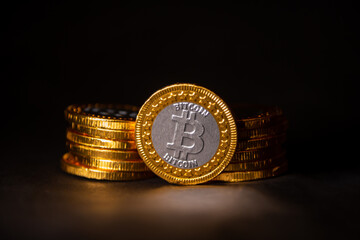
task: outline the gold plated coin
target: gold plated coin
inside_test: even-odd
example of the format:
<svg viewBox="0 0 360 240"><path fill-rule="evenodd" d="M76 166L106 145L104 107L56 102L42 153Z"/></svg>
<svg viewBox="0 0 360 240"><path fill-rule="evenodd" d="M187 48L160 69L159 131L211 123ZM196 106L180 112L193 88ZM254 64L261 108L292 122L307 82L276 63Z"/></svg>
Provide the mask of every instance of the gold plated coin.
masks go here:
<svg viewBox="0 0 360 240"><path fill-rule="evenodd" d="M100 128L89 127L89 126L77 124L73 122L71 124L71 128L77 131L78 132L86 134L97 138L101 138L113 140L128 140L135 141L135 131L133 130L116 130Z"/></svg>
<svg viewBox="0 0 360 240"><path fill-rule="evenodd" d="M101 148L113 149L124 150L136 150L136 146L135 141L125 141L113 140L98 138L92 137L88 135L78 133L71 129L67 130L66 138L70 141L78 144L82 144L87 146Z"/></svg>
<svg viewBox="0 0 360 240"><path fill-rule="evenodd" d="M160 177L171 183L186 185L190 185L203 183L212 179L222 172L230 161L235 151L237 139L236 127L234 119L229 109L222 99L208 89L191 84L176 84L164 88L153 94L144 104L141 108L137 117L135 130L136 142L140 156L151 170Z"/></svg>
<svg viewBox="0 0 360 240"><path fill-rule="evenodd" d="M61 167L63 171L70 174L87 178L91 179L104 180L127 181L132 180L136 180L149 178L155 176L151 171L143 172L133 172L115 171L105 170L87 166L82 164L74 158L72 154L67 153L62 156L61 162Z"/></svg>
<svg viewBox="0 0 360 240"><path fill-rule="evenodd" d="M232 162L241 162L256 161L276 156L281 153L283 149L281 145L275 145L277 146L272 146L253 150L237 151L234 155L231 161Z"/></svg>
<svg viewBox="0 0 360 240"><path fill-rule="evenodd" d="M74 153L75 154L85 156L91 156L97 158L107 159L112 160L134 160L141 159L139 155L138 154L137 150L117 150L100 148L90 147L85 145L74 143L70 141L67 141L66 144L69 151Z"/></svg>
<svg viewBox="0 0 360 240"><path fill-rule="evenodd" d="M286 135L285 134L281 134L281 135L274 136L270 136L259 138L249 139L251 140L238 141L236 152L238 152L248 150L254 150L269 147L279 145L284 143L286 139Z"/></svg>
<svg viewBox="0 0 360 240"><path fill-rule="evenodd" d="M271 136L278 135L285 132L286 131L288 126L287 121L283 121L283 122L267 127L258 128L246 129L238 129L238 139L240 140L244 140L257 138L261 138Z"/></svg>
<svg viewBox="0 0 360 240"><path fill-rule="evenodd" d="M234 182L238 182L254 180L272 177L277 176L287 171L288 166L286 160L278 165L267 169L253 171L225 172L222 173L212 180L215 180L213 181Z"/></svg>
<svg viewBox="0 0 360 240"><path fill-rule="evenodd" d="M283 111L279 108L275 106L269 106L253 104L238 104L230 106L236 120L236 124L239 132L242 129L247 129L260 128L267 127L280 122L284 121L285 119L283 115Z"/></svg>
<svg viewBox="0 0 360 240"><path fill-rule="evenodd" d="M101 169L129 172L139 172L150 171L145 164L142 159L134 160L115 160L103 159L90 156L83 156L72 153L72 154L75 159L75 160L84 165Z"/></svg>
<svg viewBox="0 0 360 240"><path fill-rule="evenodd" d="M71 123L75 123L80 125L87 126L95 128L101 128L115 130L134 130L135 125L135 121L138 109L137 107L131 105L109 104L89 104L85 105L72 105L68 106L64 113L65 113L65 119Z"/></svg>
<svg viewBox="0 0 360 240"><path fill-rule="evenodd" d="M231 172L255 170L260 170L268 168L273 165L280 162L284 161L285 155L285 153L282 153L278 155L270 158L255 161L243 162L230 162L229 165L225 168L223 172Z"/></svg>

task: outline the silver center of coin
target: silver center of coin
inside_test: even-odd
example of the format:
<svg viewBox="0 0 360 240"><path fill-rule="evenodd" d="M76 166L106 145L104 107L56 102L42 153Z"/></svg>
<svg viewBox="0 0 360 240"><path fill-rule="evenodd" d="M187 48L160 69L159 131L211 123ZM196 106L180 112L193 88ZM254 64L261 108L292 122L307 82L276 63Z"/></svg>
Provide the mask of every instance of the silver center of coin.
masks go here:
<svg viewBox="0 0 360 240"><path fill-rule="evenodd" d="M172 166L184 169L196 168L205 164L213 157L217 150L219 145L220 134L218 125L211 113L199 105L191 102L178 102L165 107L155 118L152 128L152 139L153 145L156 151L161 158Z"/></svg>

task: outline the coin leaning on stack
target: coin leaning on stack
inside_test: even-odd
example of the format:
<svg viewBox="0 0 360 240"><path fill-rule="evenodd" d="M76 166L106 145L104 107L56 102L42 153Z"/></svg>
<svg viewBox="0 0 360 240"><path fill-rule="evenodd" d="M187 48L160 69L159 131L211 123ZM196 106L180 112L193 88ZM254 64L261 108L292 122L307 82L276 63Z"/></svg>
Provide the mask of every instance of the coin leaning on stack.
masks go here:
<svg viewBox="0 0 360 240"><path fill-rule="evenodd" d="M61 160L61 168L67 173L91 179L106 180L115 180L122 181L143 179L155 176L147 167L138 154L135 142L135 121L138 108L134 106L128 105L96 104L89 104L85 105L70 105L65 111L65 119L70 123L66 133L67 144L68 153L64 154Z"/></svg>
<svg viewBox="0 0 360 240"><path fill-rule="evenodd" d="M277 107L269 107L257 105L235 105L231 108L236 120L238 139L237 146L233 157L229 164L222 173L212 180L228 182L236 182L253 180L271 177L279 175L287 170L287 160L285 156L285 151L283 146L286 136L286 130L288 126L288 122L284 116L282 110Z"/></svg>
<svg viewBox="0 0 360 240"><path fill-rule="evenodd" d="M285 139L285 134L287 127L287 122L280 108L274 107L267 107L255 105L239 105L229 106L215 93L208 89L193 84L179 83L162 88L149 97L139 111L135 125L136 142L139 153L144 162L154 173L168 182L183 185L191 185L213 181L236 182L254 180L276 176L287 170L287 162L282 145Z"/></svg>

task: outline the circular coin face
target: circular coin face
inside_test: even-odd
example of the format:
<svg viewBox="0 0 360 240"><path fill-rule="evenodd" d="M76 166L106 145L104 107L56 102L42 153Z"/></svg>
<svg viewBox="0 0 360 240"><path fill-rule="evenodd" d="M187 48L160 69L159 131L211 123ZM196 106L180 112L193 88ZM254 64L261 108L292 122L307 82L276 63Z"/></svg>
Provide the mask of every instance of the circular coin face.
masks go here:
<svg viewBox="0 0 360 240"><path fill-rule="evenodd" d="M233 155L235 150L237 139L235 122L227 106L216 94L205 88L190 84L175 84L160 90L153 94L145 103L140 110L137 118L135 130L137 148L141 157L150 169L159 176L171 183L186 185L196 184L208 181L215 177L227 166Z"/></svg>
<svg viewBox="0 0 360 240"><path fill-rule="evenodd" d="M151 134L154 148L159 155L172 166L184 169L189 169L202 166L208 162L215 154L219 146L220 134L218 125L212 114L199 105L191 102L179 102L169 105L159 112L154 121Z"/></svg>

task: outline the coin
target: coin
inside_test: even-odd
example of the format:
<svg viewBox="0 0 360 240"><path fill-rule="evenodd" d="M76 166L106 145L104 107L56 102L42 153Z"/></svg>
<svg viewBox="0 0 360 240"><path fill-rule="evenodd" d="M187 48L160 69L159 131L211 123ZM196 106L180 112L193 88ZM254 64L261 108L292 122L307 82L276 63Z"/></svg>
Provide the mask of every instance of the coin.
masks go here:
<svg viewBox="0 0 360 240"><path fill-rule="evenodd" d="M78 132L86 134L94 137L107 139L114 140L130 140L134 141L135 139L135 134L134 130L116 130L100 128L96 128L83 125L79 124L77 124L73 122L70 127Z"/></svg>
<svg viewBox="0 0 360 240"><path fill-rule="evenodd" d="M74 123L86 126L97 128L102 128L116 130L134 130L135 125L135 121L138 109L137 107L131 105L99 104L88 104L86 105L70 105L65 111L65 119L71 123Z"/></svg>
<svg viewBox="0 0 360 240"><path fill-rule="evenodd" d="M259 138L271 136L278 135L285 132L286 131L288 126L287 121L284 120L283 122L267 127L258 128L246 129L238 129L238 139L241 140Z"/></svg>
<svg viewBox="0 0 360 240"><path fill-rule="evenodd" d="M249 129L266 127L280 122L284 120L283 111L279 107L275 106L269 106L254 104L237 104L231 106L231 109L234 114L235 120L236 118L236 123L238 130L245 129Z"/></svg>
<svg viewBox="0 0 360 240"><path fill-rule="evenodd" d="M242 162L255 161L272 157L277 155L283 151L283 149L281 145L276 145L274 146L259 148L254 150L236 151L231 161L232 162Z"/></svg>
<svg viewBox="0 0 360 240"><path fill-rule="evenodd" d="M149 178L155 176L151 171L145 172L132 172L116 171L104 170L92 167L87 166L82 164L75 159L71 153L67 153L62 156L61 162L61 167L63 171L70 174L79 176L91 179L104 180L126 181L131 180L136 180Z"/></svg>
<svg viewBox="0 0 360 240"><path fill-rule="evenodd" d="M112 170L128 172L139 172L150 171L145 164L141 159L135 160L114 160L98 158L91 156L83 156L72 153L73 157L74 155L75 160L84 165L101 169Z"/></svg>
<svg viewBox="0 0 360 240"><path fill-rule="evenodd" d="M92 147L105 148L111 149L128 150L136 150L136 146L135 141L128 141L112 140L99 138L91 137L91 136L79 133L71 129L68 129L66 135L67 140L68 140L75 143L81 144Z"/></svg>
<svg viewBox="0 0 360 240"><path fill-rule="evenodd" d="M268 147L273 146L279 145L284 143L286 139L286 135L284 134L280 134L282 135L270 136L260 138L250 139L251 140L238 141L236 152L247 150L254 150Z"/></svg>
<svg viewBox="0 0 360 240"><path fill-rule="evenodd" d="M277 176L287 171L288 167L287 161L284 161L278 165L267 169L252 171L230 172L224 172L219 175L213 179L214 181L233 182L237 182L255 180L259 179L272 177Z"/></svg>
<svg viewBox="0 0 360 240"><path fill-rule="evenodd" d="M135 128L136 144L141 157L149 168L156 174L170 183L185 185L191 185L206 182L218 175L228 164L234 153L237 140L236 127L234 119L229 109L223 100L214 93L205 88L191 84L176 84L164 88L153 94L144 104L141 108L138 114Z"/></svg>
<svg viewBox="0 0 360 240"><path fill-rule="evenodd" d="M66 144L69 151L74 153L78 155L87 156L91 156L97 158L107 159L112 160L133 160L140 159L140 155L139 157L137 150L119 150L109 149L90 147L85 145L79 144L69 141L67 141Z"/></svg>
<svg viewBox="0 0 360 240"><path fill-rule="evenodd" d="M243 162L232 162L232 160L226 168L225 168L223 172L230 172L243 171L252 170L250 171L257 170L265 169L267 168L274 164L284 161L285 153L286 152L283 152L276 156L265 159L255 161Z"/></svg>

